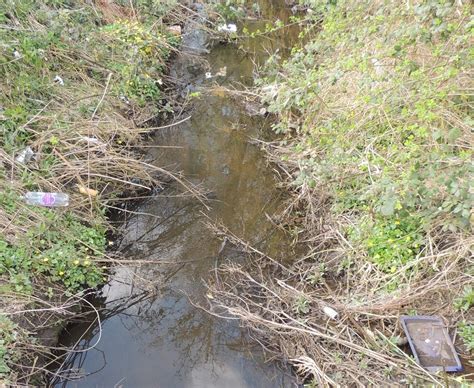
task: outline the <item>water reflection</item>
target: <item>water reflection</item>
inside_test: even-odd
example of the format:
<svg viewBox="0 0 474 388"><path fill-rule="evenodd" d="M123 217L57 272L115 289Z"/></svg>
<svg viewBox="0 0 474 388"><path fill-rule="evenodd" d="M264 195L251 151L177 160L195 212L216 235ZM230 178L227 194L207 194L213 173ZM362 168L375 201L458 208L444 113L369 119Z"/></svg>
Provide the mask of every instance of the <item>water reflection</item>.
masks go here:
<svg viewBox="0 0 474 388"><path fill-rule="evenodd" d="M62 376L71 378L70 369L81 369L85 377L74 381L57 383L57 387L105 387L116 386L141 387L288 387L293 385L292 379L274 364L266 364L260 351L250 346L247 333L239 328L238 322L216 319L195 305L207 305L204 283L216 266L226 260L244 260L239 251L228 244L224 246L204 224L207 219L204 215L222 223L234 233L275 258L284 259L293 254L287 237L267 219L278 211L282 203L281 193L277 191L275 178L260 150L249 142L249 138L262 136L269 126L263 116L249 113L242 98L234 98L215 86L216 80L205 80L204 69L197 72L193 61L193 74L183 77L183 91L200 85L201 97L194 105L191 119L179 125L165 129L156 134L154 144L173 147L153 149L150 155L157 165L183 172L188 179L212 192L209 212L195 198L179 195L182 191L178 184L171 184L164 192L141 203L136 210L138 214L127 218L122 227L123 237L119 249L130 259L144 261L139 265L118 267L111 282L94 301L100 312L101 326L92 314L89 321L70 327L63 337L63 342L71 346L77 342L76 349L87 349L101 337L98 346L86 352L72 354L61 369ZM214 48L207 57L211 68L227 67L227 75L220 80L221 84L252 83L253 58L231 45L221 45ZM181 72L187 72L186 57L177 60L173 75L179 78ZM266 1L267 12L283 12L282 5ZM254 41L246 47L258 50ZM284 44L289 35L281 38Z"/></svg>

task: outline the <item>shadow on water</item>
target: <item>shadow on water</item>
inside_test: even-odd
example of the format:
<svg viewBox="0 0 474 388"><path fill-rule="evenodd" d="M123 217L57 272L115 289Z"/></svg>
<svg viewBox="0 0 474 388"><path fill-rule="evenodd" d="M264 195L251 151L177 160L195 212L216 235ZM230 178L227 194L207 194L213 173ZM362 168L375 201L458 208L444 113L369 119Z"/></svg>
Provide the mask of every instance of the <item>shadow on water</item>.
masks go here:
<svg viewBox="0 0 474 388"><path fill-rule="evenodd" d="M276 188L276 180L261 151L249 142L250 137L263 137L268 131L268 120L238 98L228 95L220 85L251 84L254 61L263 60L266 52L296 40L298 31L281 30L276 37L245 42L246 52L233 45L217 45L197 61L185 53L177 59L170 74L183 82L183 90L200 91L200 96L193 106L191 119L179 125L158 131L152 143L171 148L152 148L150 155L160 167L182 172L187 179L212 192L208 212L196 198L184 195L178 186L171 183L165 191L140 203L136 211L140 213L129 217L123 221L120 249L127 258L154 261L140 266L121 266L116 269L111 281L93 302L99 311L101 324L94 313L82 323L72 325L62 334L61 343L80 351L69 355L60 371L61 375L71 378L75 372L77 379L55 382L56 387L287 387L295 385L289 372L278 368L275 363L266 363L262 352L251 343L246 332L239 327L238 321L217 319L194 305L207 305L204 283L216 266L226 260L245 260L231 244L224 245L204 224L203 211L209 217L220 222L233 232L273 257L284 260L292 255L288 237L268 220L281 209L283 199ZM261 2L263 12L268 18L288 21L288 14L282 2ZM206 79L205 72L216 73L225 66L225 75ZM248 22L248 29L259 28L263 22ZM262 42L271 46L264 48Z"/></svg>

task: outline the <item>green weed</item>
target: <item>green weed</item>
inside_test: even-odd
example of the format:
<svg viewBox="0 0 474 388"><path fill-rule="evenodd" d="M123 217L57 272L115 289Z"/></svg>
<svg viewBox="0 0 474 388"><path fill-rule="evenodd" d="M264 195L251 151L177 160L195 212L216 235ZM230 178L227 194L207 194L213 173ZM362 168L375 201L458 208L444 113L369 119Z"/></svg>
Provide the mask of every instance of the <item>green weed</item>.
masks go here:
<svg viewBox="0 0 474 388"><path fill-rule="evenodd" d="M466 286L463 291L463 294L459 297L454 300L454 306L456 310L466 312L472 307L474 306L474 288L471 286Z"/></svg>
<svg viewBox="0 0 474 388"><path fill-rule="evenodd" d="M300 296L296 301L296 303L294 307L296 313L298 314L302 314L302 315L306 314L310 311L309 300L304 296Z"/></svg>
<svg viewBox="0 0 474 388"><path fill-rule="evenodd" d="M16 325L10 320L4 316L0 316L0 379L4 379L7 378L10 371L10 363L15 360L16 356L11 350L11 345L15 344L16 338L15 331Z"/></svg>
<svg viewBox="0 0 474 388"><path fill-rule="evenodd" d="M460 336L463 340L465 344L468 351L472 352L474 349L474 325L470 324L468 324L465 322L461 322L458 327L459 329L459 334Z"/></svg>
<svg viewBox="0 0 474 388"><path fill-rule="evenodd" d="M34 277L41 273L51 282L61 283L69 290L73 292L85 287L96 287L104 281L104 271L97 262L104 256L106 246L105 231L101 226L90 227L85 225L70 211L64 214L52 212L46 209L33 209L40 216L42 221L38 223L13 245L0 237L0 275L7 275L10 280L9 284L14 291L26 293L31 292ZM19 212L14 197L14 193L0 193L0 202L8 212ZM27 213L32 208L24 209Z"/></svg>

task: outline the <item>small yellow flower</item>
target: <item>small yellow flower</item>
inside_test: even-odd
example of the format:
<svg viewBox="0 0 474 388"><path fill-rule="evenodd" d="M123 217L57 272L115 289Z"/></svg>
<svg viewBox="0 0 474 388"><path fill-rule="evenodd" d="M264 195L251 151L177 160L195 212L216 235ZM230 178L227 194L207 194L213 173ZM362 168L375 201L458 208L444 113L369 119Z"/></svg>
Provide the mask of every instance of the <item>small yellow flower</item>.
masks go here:
<svg viewBox="0 0 474 388"><path fill-rule="evenodd" d="M73 263L76 265L79 265L80 261L76 259L76 261L75 259Z"/></svg>
<svg viewBox="0 0 474 388"><path fill-rule="evenodd" d="M61 270L59 273L59 276L63 276L64 274L63 270L62 272Z"/></svg>
<svg viewBox="0 0 474 388"><path fill-rule="evenodd" d="M104 282L107 281L107 277L103 277L102 279Z"/></svg>
<svg viewBox="0 0 474 388"><path fill-rule="evenodd" d="M406 238L406 241L410 241L411 239L410 235L409 237L408 235Z"/></svg>
<svg viewBox="0 0 474 388"><path fill-rule="evenodd" d="M107 267L105 266L100 267L103 269L107 269Z"/></svg>
<svg viewBox="0 0 474 388"><path fill-rule="evenodd" d="M396 224L394 225L400 225L400 221L396 220L394 223Z"/></svg>
<svg viewBox="0 0 474 388"><path fill-rule="evenodd" d="M84 266L89 266L91 262L89 260L85 260L84 262Z"/></svg>
<svg viewBox="0 0 474 388"><path fill-rule="evenodd" d="M45 257L43 260L43 262L47 263L49 260L49 258Z"/></svg>

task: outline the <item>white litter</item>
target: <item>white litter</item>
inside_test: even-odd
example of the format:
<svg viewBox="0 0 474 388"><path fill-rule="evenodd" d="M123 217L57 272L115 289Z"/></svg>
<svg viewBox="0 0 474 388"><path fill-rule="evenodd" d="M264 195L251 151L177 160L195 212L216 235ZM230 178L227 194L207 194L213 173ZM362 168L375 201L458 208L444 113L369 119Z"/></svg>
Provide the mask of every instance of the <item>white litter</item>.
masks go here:
<svg viewBox="0 0 474 388"><path fill-rule="evenodd" d="M85 136L81 136L81 139L89 143L98 144L102 143L96 138Z"/></svg>
<svg viewBox="0 0 474 388"><path fill-rule="evenodd" d="M227 67L225 66L223 67L221 67L217 73L214 75L224 77L227 75Z"/></svg>
<svg viewBox="0 0 474 388"><path fill-rule="evenodd" d="M14 50L13 54L15 58L16 59L20 59L22 57L19 51L15 50Z"/></svg>
<svg viewBox="0 0 474 388"><path fill-rule="evenodd" d="M212 78L213 77L211 72L206 72L205 74L205 78L208 79Z"/></svg>
<svg viewBox="0 0 474 388"><path fill-rule="evenodd" d="M55 82L62 86L64 85L64 82L62 78L58 75L56 75L54 79L54 83Z"/></svg>
<svg viewBox="0 0 474 388"><path fill-rule="evenodd" d="M332 319L336 319L339 313L330 307L326 306L324 308L323 306L323 311L328 317Z"/></svg>
<svg viewBox="0 0 474 388"><path fill-rule="evenodd" d="M180 25L172 25L167 28L170 33L176 36L181 36L182 34L182 29Z"/></svg>
<svg viewBox="0 0 474 388"><path fill-rule="evenodd" d="M102 147L104 147L107 145L98 139L93 137L84 136L80 136L80 139L90 144L93 144L98 145Z"/></svg>
<svg viewBox="0 0 474 388"><path fill-rule="evenodd" d="M218 26L217 30L220 32L236 33L237 31L237 26L234 24L226 24Z"/></svg>
<svg viewBox="0 0 474 388"><path fill-rule="evenodd" d="M377 76L381 76L384 74L384 70L383 65L377 58L372 58L371 60L373 67L374 65L375 72Z"/></svg>
<svg viewBox="0 0 474 388"><path fill-rule="evenodd" d="M129 106L130 102L129 99L125 96L124 95L120 95L120 100L126 104L128 104Z"/></svg>
<svg viewBox="0 0 474 388"><path fill-rule="evenodd" d="M29 146L27 147L21 151L15 159L15 161L21 164L25 165L31 160L34 155L34 152Z"/></svg>

